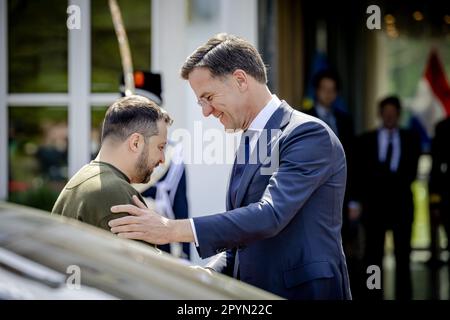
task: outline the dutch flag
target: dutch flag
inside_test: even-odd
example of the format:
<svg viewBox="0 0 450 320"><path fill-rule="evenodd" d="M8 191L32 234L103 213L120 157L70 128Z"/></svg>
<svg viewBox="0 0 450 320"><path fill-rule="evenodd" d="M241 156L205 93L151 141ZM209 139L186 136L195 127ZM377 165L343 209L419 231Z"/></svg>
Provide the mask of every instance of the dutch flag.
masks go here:
<svg viewBox="0 0 450 320"><path fill-rule="evenodd" d="M411 119L411 128L420 132L422 139L424 151L429 151L430 143L431 139L434 135L434 129L436 124L440 121L450 116L450 88L446 77L444 68L437 54L436 50L432 50L429 56L423 78L420 80L415 98L411 101L410 108L413 115Z"/></svg>

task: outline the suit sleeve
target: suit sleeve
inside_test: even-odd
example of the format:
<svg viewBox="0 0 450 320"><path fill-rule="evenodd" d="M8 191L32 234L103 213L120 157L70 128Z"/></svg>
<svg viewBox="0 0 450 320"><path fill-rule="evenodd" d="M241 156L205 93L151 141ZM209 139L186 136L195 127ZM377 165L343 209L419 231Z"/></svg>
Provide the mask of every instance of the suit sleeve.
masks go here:
<svg viewBox="0 0 450 320"><path fill-rule="evenodd" d="M194 218L199 244L198 251L202 258L208 257L220 252L259 240L275 236L290 222L317 188L328 179L332 172L331 165L335 159L334 150L329 133L322 125L311 121L299 125L284 138L280 145L279 152L279 167L272 175L260 201L247 206L219 214ZM343 164L345 168L345 158L341 158Z"/></svg>

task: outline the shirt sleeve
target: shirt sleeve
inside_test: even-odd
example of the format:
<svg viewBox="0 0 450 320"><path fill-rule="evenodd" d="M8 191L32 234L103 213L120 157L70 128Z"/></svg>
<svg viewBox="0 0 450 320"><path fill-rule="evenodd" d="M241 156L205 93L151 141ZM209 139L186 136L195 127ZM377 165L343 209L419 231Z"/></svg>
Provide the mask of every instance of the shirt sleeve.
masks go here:
<svg viewBox="0 0 450 320"><path fill-rule="evenodd" d="M195 242L195 246L197 247L199 246L198 241L195 225L195 224L192 218L189 219L191 225L192 231L194 235Z"/></svg>
<svg viewBox="0 0 450 320"><path fill-rule="evenodd" d="M131 189L132 187L124 184L123 186L114 185L116 186L107 187L100 192L92 194L86 200L86 206L84 214L89 216L89 221L87 222L110 232L109 221L129 215L126 213L112 213L110 209L113 206L123 204L134 204L132 197L133 195L137 195L141 201L143 201L138 192Z"/></svg>

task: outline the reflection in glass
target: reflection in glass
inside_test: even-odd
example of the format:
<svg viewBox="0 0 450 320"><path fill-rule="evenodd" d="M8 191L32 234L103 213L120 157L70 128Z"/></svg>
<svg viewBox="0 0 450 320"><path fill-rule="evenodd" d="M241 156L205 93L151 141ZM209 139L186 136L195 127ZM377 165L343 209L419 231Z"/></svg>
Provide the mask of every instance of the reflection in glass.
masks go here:
<svg viewBox="0 0 450 320"><path fill-rule="evenodd" d="M15 93L34 92L67 92L67 29L66 25L67 13L67 1L55 0L34 1L30 0L14 0L8 2L8 40L9 92Z"/></svg>
<svg viewBox="0 0 450 320"><path fill-rule="evenodd" d="M67 139L67 108L63 107L9 107L9 201L50 211L60 191L67 181L67 152L68 148Z"/></svg>

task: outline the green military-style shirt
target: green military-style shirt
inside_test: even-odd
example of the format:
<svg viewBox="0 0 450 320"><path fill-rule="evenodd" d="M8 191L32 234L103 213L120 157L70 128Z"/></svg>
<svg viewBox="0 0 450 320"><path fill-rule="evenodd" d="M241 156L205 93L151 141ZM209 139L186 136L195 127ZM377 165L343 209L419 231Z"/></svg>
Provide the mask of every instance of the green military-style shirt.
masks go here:
<svg viewBox="0 0 450 320"><path fill-rule="evenodd" d="M130 181L127 176L114 166L104 162L92 161L77 172L68 182L60 194L52 210L52 214L58 214L79 220L92 225L109 231L108 221L128 215L125 213L113 213L109 210L112 206L122 204L134 204L131 197L134 195L138 196L141 201L145 203L141 195L130 185Z"/></svg>

